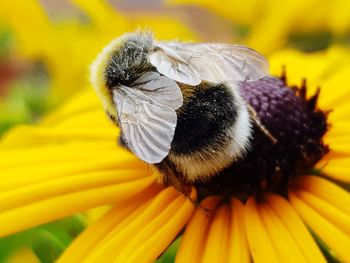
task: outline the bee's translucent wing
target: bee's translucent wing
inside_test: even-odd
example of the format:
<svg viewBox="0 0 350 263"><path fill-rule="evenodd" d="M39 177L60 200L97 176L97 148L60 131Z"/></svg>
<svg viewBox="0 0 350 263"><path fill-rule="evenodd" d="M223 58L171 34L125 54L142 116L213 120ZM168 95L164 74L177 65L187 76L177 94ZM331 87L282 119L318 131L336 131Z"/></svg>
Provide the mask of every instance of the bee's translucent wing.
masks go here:
<svg viewBox="0 0 350 263"><path fill-rule="evenodd" d="M139 158L148 163L159 163L166 157L169 152L171 143L173 139L177 120L177 116L175 110L181 106L183 101L182 94L180 89L176 82L155 72L148 72L143 75L133 83L131 87L124 86L120 86L113 91L113 98L116 105L121 131L122 129L123 139L130 150Z"/></svg>
<svg viewBox="0 0 350 263"><path fill-rule="evenodd" d="M191 85L197 85L203 80L212 82L239 81L253 81L261 78L269 74L269 65L266 59L257 52L247 47L240 45L234 45L210 43L206 44L198 44L171 42L159 42L155 44L155 50L150 56L150 63L157 68L158 72L176 81Z"/></svg>

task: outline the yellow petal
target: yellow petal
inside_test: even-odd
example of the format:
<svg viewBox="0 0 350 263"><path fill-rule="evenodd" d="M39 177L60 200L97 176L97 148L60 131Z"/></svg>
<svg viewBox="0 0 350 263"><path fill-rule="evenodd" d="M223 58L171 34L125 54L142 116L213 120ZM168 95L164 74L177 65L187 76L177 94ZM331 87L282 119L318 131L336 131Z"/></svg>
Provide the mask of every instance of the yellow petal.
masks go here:
<svg viewBox="0 0 350 263"><path fill-rule="evenodd" d="M350 94L350 90L344 87L344 83L350 82L350 67L342 67L337 70L333 70L328 78L322 84L321 94L320 99L320 106L327 109L335 109L335 112L343 107L349 109L348 101L343 98L348 98ZM328 61L329 66L332 64Z"/></svg>
<svg viewBox="0 0 350 263"><path fill-rule="evenodd" d="M110 147L106 148L101 144L96 143L91 145L76 143L30 149L25 149L6 151L0 151L0 168L2 172L0 175L1 182L0 187L1 190L12 189L16 187L25 186L31 184L62 177L91 172L135 169L136 170L148 170L148 166L136 159L136 157L126 151L116 147L114 149Z"/></svg>
<svg viewBox="0 0 350 263"><path fill-rule="evenodd" d="M216 207L221 199L218 197L208 197L200 203L201 207L197 208L193 216L187 226L183 237L180 244L176 257L176 262L201 262L203 255L205 247L209 224ZM210 215L203 208L203 207L209 210Z"/></svg>
<svg viewBox="0 0 350 263"><path fill-rule="evenodd" d="M250 255L244 225L244 207L242 203L236 199L232 199L229 204L224 203L218 207L212 217L210 225L208 227L208 234L206 238L206 243L203 256L201 262L250 262Z"/></svg>
<svg viewBox="0 0 350 263"><path fill-rule="evenodd" d="M58 127L54 129L38 126L30 126L20 125L13 129L3 137L0 144L1 148L21 148L38 145L42 145L56 143L60 143L68 141L84 141L82 140L107 141L112 144L116 139L118 134L118 130L108 129L97 127L92 128L94 129L81 129L81 127L67 129Z"/></svg>
<svg viewBox="0 0 350 263"><path fill-rule="evenodd" d="M268 58L271 63L271 70L272 74L276 76L280 76L282 72L282 67L285 66L286 68L288 84L289 86L296 85L300 85L303 78L307 78L308 89L311 88L309 92L313 93L318 85L321 85L320 80L322 76L323 72L327 70L329 66L329 62L325 59L326 55L324 51L320 52L316 52L306 55L299 51L286 49L275 53ZM299 70L302 64L303 70ZM323 94L321 91L321 97Z"/></svg>
<svg viewBox="0 0 350 263"><path fill-rule="evenodd" d="M350 243L350 239L347 235L312 208L307 204L292 191L290 191L288 196L293 206L307 225L333 250L338 257L346 262L350 262L350 256L349 251Z"/></svg>
<svg viewBox="0 0 350 263"><path fill-rule="evenodd" d="M348 118L350 114L350 107L348 106L349 107L336 108L331 112L330 112L328 116L328 120L331 125L329 132L327 133L327 137L331 139L335 139L339 136L344 136L349 134L350 128L350 122ZM342 110L346 111L344 112L345 116L342 116L338 110Z"/></svg>
<svg viewBox="0 0 350 263"><path fill-rule="evenodd" d="M129 249L134 250L138 247L133 246L128 248L129 243L133 241L137 243L140 246L139 242L145 242L142 230L146 231L154 230L161 227L155 222L170 217L169 210L173 217L177 210L183 205L184 197L179 195L173 188L168 187L159 194L148 204L139 211L135 211L127 217L107 235L105 237L95 248L87 258L86 262L96 262L98 259L103 258L112 262L117 257L123 253L123 249ZM164 244L165 243L159 242L155 249L161 249ZM148 256L156 256L153 254L148 254ZM149 252L155 253L154 249ZM118 250L114 249L118 246ZM179 214L183 216L183 213ZM168 245L165 245L164 249Z"/></svg>
<svg viewBox="0 0 350 263"><path fill-rule="evenodd" d="M299 248L303 253L308 262L326 262L315 241L291 205L285 199L278 195L274 194L267 194L266 199L268 204L274 211L286 228L295 241Z"/></svg>
<svg viewBox="0 0 350 263"><path fill-rule="evenodd" d="M325 179L321 178L317 176L300 176L295 182L297 189L303 189L324 200L327 200L328 203L342 211L347 214L350 214L350 195L347 191L333 183Z"/></svg>
<svg viewBox="0 0 350 263"><path fill-rule="evenodd" d="M331 150L344 153L345 154L349 157L350 155L350 149L349 151L350 144L348 138L348 134L339 134L330 133L325 136L324 140L327 145L329 145ZM343 131L346 132L346 130Z"/></svg>
<svg viewBox="0 0 350 263"><path fill-rule="evenodd" d="M133 234L133 239L128 242L125 247L119 247L120 252L113 262L149 262L153 261L167 248L187 222L194 211L194 204L190 201L196 199L195 192L194 190L191 195L191 200L190 199L182 195L176 198L173 202L168 204L168 207L164 209L161 213L150 218L144 218L144 227L138 230Z"/></svg>
<svg viewBox="0 0 350 263"><path fill-rule="evenodd" d="M328 203L327 199L324 200L306 191L298 190L295 194L313 209L321 215L327 220L349 236L350 236L350 216L339 209ZM341 200L338 201L341 202Z"/></svg>
<svg viewBox="0 0 350 263"><path fill-rule="evenodd" d="M328 116L330 123L332 123L331 129L330 131L332 134L333 130L341 131L343 130L342 127L343 125L340 125L343 123L345 127L344 126L345 130L348 129L350 112L348 104L344 104L340 107L336 107L333 105L331 105L330 109L332 110ZM334 129L332 128L333 126L334 128Z"/></svg>
<svg viewBox="0 0 350 263"><path fill-rule="evenodd" d="M89 189L118 184L122 184L134 181L140 179L149 175L146 170L138 170L131 169L127 170L123 170L107 171L91 173L87 172L82 174L78 174L73 176L67 176L57 179L49 180L42 182L5 191L0 193L0 212L17 208L17 207L22 206L57 196L63 195L76 192L84 191Z"/></svg>
<svg viewBox="0 0 350 263"><path fill-rule="evenodd" d="M297 179L296 185L296 192L299 198L300 198L324 217L350 236L350 194L346 191L333 183L321 178L313 176L305 176Z"/></svg>
<svg viewBox="0 0 350 263"><path fill-rule="evenodd" d="M6 235L60 218L95 207L107 204L116 203L120 203L129 198L143 191L154 182L154 178L151 176L147 176L147 177L126 183L124 183L93 188L64 194L52 197L22 206L16 208L0 214L0 236Z"/></svg>
<svg viewBox="0 0 350 263"><path fill-rule="evenodd" d="M31 165L28 164L24 166L16 168L3 168L1 177L0 191L4 191L27 186L49 180L70 176L83 175L84 173L105 172L112 172L117 170L121 171L129 169L126 167L121 167L114 158L110 160L83 161L67 162L63 163L53 171L54 163L37 164ZM143 174L147 170L146 167L142 168L137 166L134 162L130 162L128 166L138 174Z"/></svg>
<svg viewBox="0 0 350 263"><path fill-rule="evenodd" d="M176 256L176 262L250 262L250 255L244 225L244 205L236 199L232 199L230 203L223 203L220 205L221 198L217 197L209 197L202 202L187 227ZM209 208L209 212L204 212L203 207Z"/></svg>
<svg viewBox="0 0 350 263"><path fill-rule="evenodd" d="M349 183L350 181L350 173L349 169L350 165L350 157L348 157L330 158L326 156L323 161L321 161L318 165L318 166L321 170L323 174L327 175L327 176L343 182Z"/></svg>
<svg viewBox="0 0 350 263"><path fill-rule="evenodd" d="M129 163L133 160L137 167L141 162L129 152L121 148L114 145L96 142L90 143L84 143L74 142L70 143L57 145L51 145L43 147L36 147L23 149L9 150L0 150L0 168L18 168L18 166L40 164L44 164L48 162L53 163L60 163L78 161L108 160L115 159L117 164L125 163Z"/></svg>
<svg viewBox="0 0 350 263"><path fill-rule="evenodd" d="M274 248L275 248L281 262L288 262L291 258L296 262L307 262L307 261L303 254L301 249L298 246L294 239L289 232L281 220L269 206L265 204L259 204L259 211L266 230L270 238L273 243Z"/></svg>
<svg viewBox="0 0 350 263"><path fill-rule="evenodd" d="M92 88L89 88L82 91L77 95L71 98L60 107L44 116L42 124L48 126L55 126L63 121L68 120L72 118L78 118L81 114L99 111L103 112L102 105Z"/></svg>
<svg viewBox="0 0 350 263"><path fill-rule="evenodd" d="M345 153L340 151L331 150L317 163L317 167L315 168L322 170L329 162L329 160L334 159L339 159L343 158L348 157L348 154Z"/></svg>
<svg viewBox="0 0 350 263"><path fill-rule="evenodd" d="M153 184L142 192L142 196L140 195L135 196L125 201L119 205L115 207L108 212L101 218L93 224L91 225L80 235L74 241L67 249L59 259L57 263L72 262L82 262L87 255L112 231L128 216L134 211L138 211L148 203L151 198L161 191L162 187L160 184Z"/></svg>
<svg viewBox="0 0 350 263"><path fill-rule="evenodd" d="M346 116L346 118L329 118L330 128L330 129L326 134L324 138L325 143L330 146L331 150L339 152L342 152L348 156L350 156L350 149L349 151L350 144L348 138L348 136L350 132L350 127L349 116ZM349 114L350 112L350 107L348 110ZM333 116L332 114L329 115Z"/></svg>
<svg viewBox="0 0 350 263"><path fill-rule="evenodd" d="M247 263L251 261L251 258L249 250L248 243L246 235L244 217L244 205L237 199L231 199L231 218L229 236L229 245L228 262L239 262L243 263L247 262Z"/></svg>
<svg viewBox="0 0 350 263"><path fill-rule="evenodd" d="M117 128L108 118L105 113L102 109L98 109L96 110L92 111L81 112L78 114L71 116L68 119L67 117L63 119L56 123L48 125L46 124L42 126L44 126L58 128L75 129L79 128L84 127L84 129L93 129L102 128L111 130L115 133L117 133Z"/></svg>
<svg viewBox="0 0 350 263"><path fill-rule="evenodd" d="M206 245L204 249L204 253L203 257L202 262L206 263L213 262L227 262L227 256L229 253L228 249L229 247L229 242L230 220L230 206L227 204L223 204L218 207L212 217L212 219L209 229L208 227L208 232Z"/></svg>
<svg viewBox="0 0 350 263"><path fill-rule="evenodd" d="M249 246L254 262L258 263L261 262L280 262L279 256L266 229L263 221L261 216L259 212L259 208L260 204L256 201L255 197L250 197L247 202L245 208L245 223L247 235Z"/></svg>

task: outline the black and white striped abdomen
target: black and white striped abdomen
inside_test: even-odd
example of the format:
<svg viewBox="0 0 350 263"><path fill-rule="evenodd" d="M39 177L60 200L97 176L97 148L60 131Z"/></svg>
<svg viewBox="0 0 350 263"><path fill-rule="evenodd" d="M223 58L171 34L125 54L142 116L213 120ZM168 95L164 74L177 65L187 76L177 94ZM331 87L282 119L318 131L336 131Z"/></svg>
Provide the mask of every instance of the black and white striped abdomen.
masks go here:
<svg viewBox="0 0 350 263"><path fill-rule="evenodd" d="M203 179L218 172L232 163L235 159L240 157L248 147L250 132L250 123L248 111L245 105L239 94L231 87L226 84L214 84L203 81L200 85L193 87L186 86L182 88L184 99L184 104L177 112L177 124L174 137L168 159L172 161L185 177L191 180Z"/></svg>

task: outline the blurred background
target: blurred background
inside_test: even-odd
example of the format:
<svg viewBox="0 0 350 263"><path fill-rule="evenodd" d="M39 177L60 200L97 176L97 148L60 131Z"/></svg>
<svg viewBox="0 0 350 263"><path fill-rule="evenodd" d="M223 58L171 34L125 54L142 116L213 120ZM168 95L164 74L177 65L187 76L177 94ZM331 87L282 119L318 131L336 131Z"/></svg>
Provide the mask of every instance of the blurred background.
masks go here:
<svg viewBox="0 0 350 263"><path fill-rule="evenodd" d="M36 123L47 112L58 106L84 89L90 88L88 80L88 67L100 50L112 39L124 33L138 29L151 29L159 39L173 39L189 41L239 43L248 45L268 57L272 56L282 50L298 50L304 52L322 52L334 47L349 48L350 42L350 2L345 0L281 0L225 0L219 1L201 0L106 0L0 0L0 135L13 126L22 123ZM90 219L85 216L76 216L8 237L0 239L0 262L53 262L77 234L82 231ZM160 261L171 262L172 247Z"/></svg>

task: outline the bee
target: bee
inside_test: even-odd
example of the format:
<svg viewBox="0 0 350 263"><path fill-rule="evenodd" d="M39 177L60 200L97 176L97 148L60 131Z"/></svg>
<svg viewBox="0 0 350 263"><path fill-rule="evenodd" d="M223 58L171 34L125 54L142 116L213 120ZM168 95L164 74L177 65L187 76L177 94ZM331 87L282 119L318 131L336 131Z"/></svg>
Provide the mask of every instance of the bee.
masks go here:
<svg viewBox="0 0 350 263"><path fill-rule="evenodd" d="M175 186L179 191L184 192L184 186L208 180L227 167L244 156L249 148L252 134L252 124L255 123L274 143L276 139L260 122L254 110L242 97L238 88L238 81L255 81L269 74L269 65L265 58L255 51L245 46L213 43L190 43L157 41L150 33L136 32L126 34L114 40L104 48L92 65L91 70L91 82L102 102L107 115L120 128L119 143L143 161L152 165L159 171L159 180L166 184Z"/></svg>

